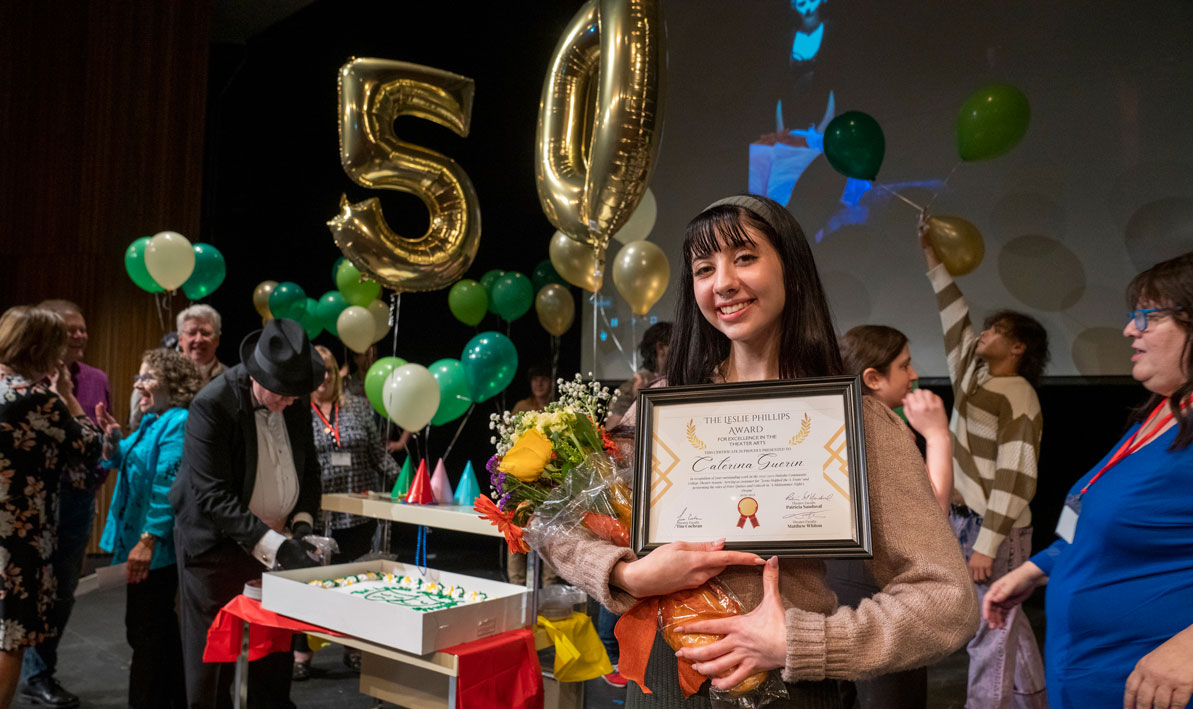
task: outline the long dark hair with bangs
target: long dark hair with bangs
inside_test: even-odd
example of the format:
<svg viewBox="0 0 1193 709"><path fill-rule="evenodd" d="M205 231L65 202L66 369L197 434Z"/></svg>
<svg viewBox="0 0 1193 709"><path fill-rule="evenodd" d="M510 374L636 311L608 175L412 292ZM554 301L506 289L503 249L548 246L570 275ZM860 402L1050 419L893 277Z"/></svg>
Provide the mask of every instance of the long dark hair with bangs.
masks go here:
<svg viewBox="0 0 1193 709"><path fill-rule="evenodd" d="M1193 251L1158 264L1136 275L1129 285L1126 296L1128 309L1134 309L1147 302L1155 307L1177 308L1169 314L1186 334L1180 362L1185 371L1185 381L1168 399L1169 407L1178 422L1178 431L1170 450L1174 451L1186 448L1193 442L1193 405L1182 413L1179 403L1188 401L1193 392ZM1153 394L1147 402L1133 412L1132 421L1141 421L1164 400L1160 394Z"/></svg>
<svg viewBox="0 0 1193 709"><path fill-rule="evenodd" d="M756 195L746 195L716 203L696 216L686 227L679 294L665 374L669 386L710 383L716 369L730 354L731 341L704 318L695 300L692 267L693 260L721 250L755 243L746 227L767 238L781 259L786 302L779 321L779 371L782 379L837 375L844 371L826 297L806 237L796 219L778 202Z"/></svg>

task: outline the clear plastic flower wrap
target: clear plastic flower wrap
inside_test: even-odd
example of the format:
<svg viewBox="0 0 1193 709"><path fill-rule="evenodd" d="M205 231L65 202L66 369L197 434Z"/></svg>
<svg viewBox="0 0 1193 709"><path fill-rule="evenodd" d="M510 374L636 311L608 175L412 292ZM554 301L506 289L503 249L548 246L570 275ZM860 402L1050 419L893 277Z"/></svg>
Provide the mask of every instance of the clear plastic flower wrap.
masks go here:
<svg viewBox="0 0 1193 709"><path fill-rule="evenodd" d="M580 533L578 527L594 536L628 548L632 506L630 472L628 466L618 465L608 454L591 454L572 469L564 480L540 503L525 529L525 538L533 548L555 535ZM743 612L740 600L714 579L696 588L679 591L659 599L658 623L666 642L674 649L712 644L722 636L694 633L676 633L673 629L686 623L738 615ZM710 689L710 697L716 706L754 709L778 698L788 697L785 686L774 672L761 671L753 674L731 690Z"/></svg>

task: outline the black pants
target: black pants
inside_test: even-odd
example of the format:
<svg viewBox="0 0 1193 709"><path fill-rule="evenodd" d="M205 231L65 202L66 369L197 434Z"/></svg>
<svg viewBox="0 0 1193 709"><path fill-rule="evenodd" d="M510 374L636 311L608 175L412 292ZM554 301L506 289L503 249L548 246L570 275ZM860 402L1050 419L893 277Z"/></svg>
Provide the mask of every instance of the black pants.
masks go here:
<svg viewBox="0 0 1193 709"><path fill-rule="evenodd" d="M842 701L847 709L923 709L927 704L927 667L891 673L856 682L840 681ZM862 600L882 591L866 568L864 562L857 560L832 560L827 563L826 583L836 594L841 605L856 608Z"/></svg>
<svg viewBox="0 0 1193 709"><path fill-rule="evenodd" d="M345 528L332 530L331 536L337 543L340 549L339 553L335 554L332 559L331 564L351 563L372 550L374 537L377 526L377 520L371 519L364 523Z"/></svg>
<svg viewBox="0 0 1193 709"><path fill-rule="evenodd" d="M261 563L231 541L226 541L209 551L197 556L188 555L183 548L182 536L175 530L179 577L179 610L181 623L187 704L191 709L229 709L232 705L232 686L235 668L234 663L204 663L202 659L207 632L220 608L241 592L246 581L259 578L265 570ZM248 707L264 709L294 709L295 705L289 698L293 658L290 652L279 652L249 663Z"/></svg>
<svg viewBox="0 0 1193 709"><path fill-rule="evenodd" d="M174 607L179 578L176 566L171 566L150 570L145 580L127 586L125 620L127 641L133 650L129 678L129 708L134 709L180 709L185 706L184 676L179 621Z"/></svg>

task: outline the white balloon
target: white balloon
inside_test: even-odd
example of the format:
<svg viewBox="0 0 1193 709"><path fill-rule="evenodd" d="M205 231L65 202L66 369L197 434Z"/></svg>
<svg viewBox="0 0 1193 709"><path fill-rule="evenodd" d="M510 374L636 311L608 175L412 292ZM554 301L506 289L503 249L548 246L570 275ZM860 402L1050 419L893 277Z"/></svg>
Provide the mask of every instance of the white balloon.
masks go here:
<svg viewBox="0 0 1193 709"><path fill-rule="evenodd" d="M368 304L367 309L374 321L373 341L376 342L384 338L389 331L389 325L390 307L383 301L378 299L372 301Z"/></svg>
<svg viewBox="0 0 1193 709"><path fill-rule="evenodd" d="M647 188L635 210L622 228L613 237L622 243L627 243L647 239L655 224L657 217L657 203L651 190Z"/></svg>
<svg viewBox="0 0 1193 709"><path fill-rule="evenodd" d="M374 331L375 325L373 317L366 308L359 306L349 306L343 310L337 318L336 327L339 337L344 344L357 353L364 353L374 342Z"/></svg>
<svg viewBox="0 0 1193 709"><path fill-rule="evenodd" d="M166 291L175 291L189 278L193 271L195 263L193 245L181 234L171 231L162 231L150 239L145 250L145 266L152 278Z"/></svg>
<svg viewBox="0 0 1193 709"><path fill-rule="evenodd" d="M437 381L427 368L417 364L407 364L395 369L387 378L383 387L383 402L390 419L403 429L410 431L419 431L429 423L438 409L441 394Z"/></svg>

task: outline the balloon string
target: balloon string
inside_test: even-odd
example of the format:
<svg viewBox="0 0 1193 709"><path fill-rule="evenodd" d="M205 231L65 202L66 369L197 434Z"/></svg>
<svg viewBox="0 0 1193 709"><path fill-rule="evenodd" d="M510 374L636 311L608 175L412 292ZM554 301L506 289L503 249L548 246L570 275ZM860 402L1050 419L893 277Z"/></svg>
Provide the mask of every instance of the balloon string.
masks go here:
<svg viewBox="0 0 1193 709"><path fill-rule="evenodd" d="M154 297L156 314L159 321L159 327L164 335L165 332L165 322L163 316L164 305L163 305L161 293L155 293Z"/></svg>
<svg viewBox="0 0 1193 709"><path fill-rule="evenodd" d="M951 178L963 162L958 160L951 169L942 183L940 187L933 195L931 199L924 208L925 213L929 208L930 209L936 200L944 191L946 189Z"/></svg>
<svg viewBox="0 0 1193 709"><path fill-rule="evenodd" d="M590 370L594 371L597 367L598 334L599 324L599 310L600 290L599 287L592 295L593 320L592 329L592 351L590 365Z"/></svg>
<svg viewBox="0 0 1193 709"><path fill-rule="evenodd" d="M400 292L395 292L391 294L390 311L390 319L393 329L393 334L391 340L391 356L396 356L396 352L400 309ZM387 414L386 419L386 427L385 438L387 447L391 438L393 422ZM345 356L347 356L347 350L345 345ZM362 374L362 380L366 375Z"/></svg>
<svg viewBox="0 0 1193 709"><path fill-rule="evenodd" d="M472 413L475 407L475 403L471 403L469 407L445 451L443 457L445 460L449 457L452 450L464 427Z"/></svg>
<svg viewBox="0 0 1193 709"><path fill-rule="evenodd" d="M638 339L636 333L636 323L637 319L636 315L631 315L631 342L633 346L633 349L631 353L632 363L632 374L636 374L639 366L639 353L637 345Z"/></svg>
<svg viewBox="0 0 1193 709"><path fill-rule="evenodd" d="M616 335L615 331L610 322L604 308L600 307L600 315L605 322L609 329L612 340L621 356L632 369L634 364L626 355L625 351Z"/></svg>
<svg viewBox="0 0 1193 709"><path fill-rule="evenodd" d="M425 577L427 570L427 563L426 559L428 527L424 525L420 525L418 531L418 536L415 557L415 564L420 574Z"/></svg>
<svg viewBox="0 0 1193 709"><path fill-rule="evenodd" d="M878 183L874 183L879 187L901 200L915 209L919 212L923 212L924 208L884 184Z"/></svg>
<svg viewBox="0 0 1193 709"><path fill-rule="evenodd" d="M431 458L430 446L430 442L429 442L431 427L430 423L428 423L425 428L423 433L425 442L426 452L426 457Z"/></svg>

